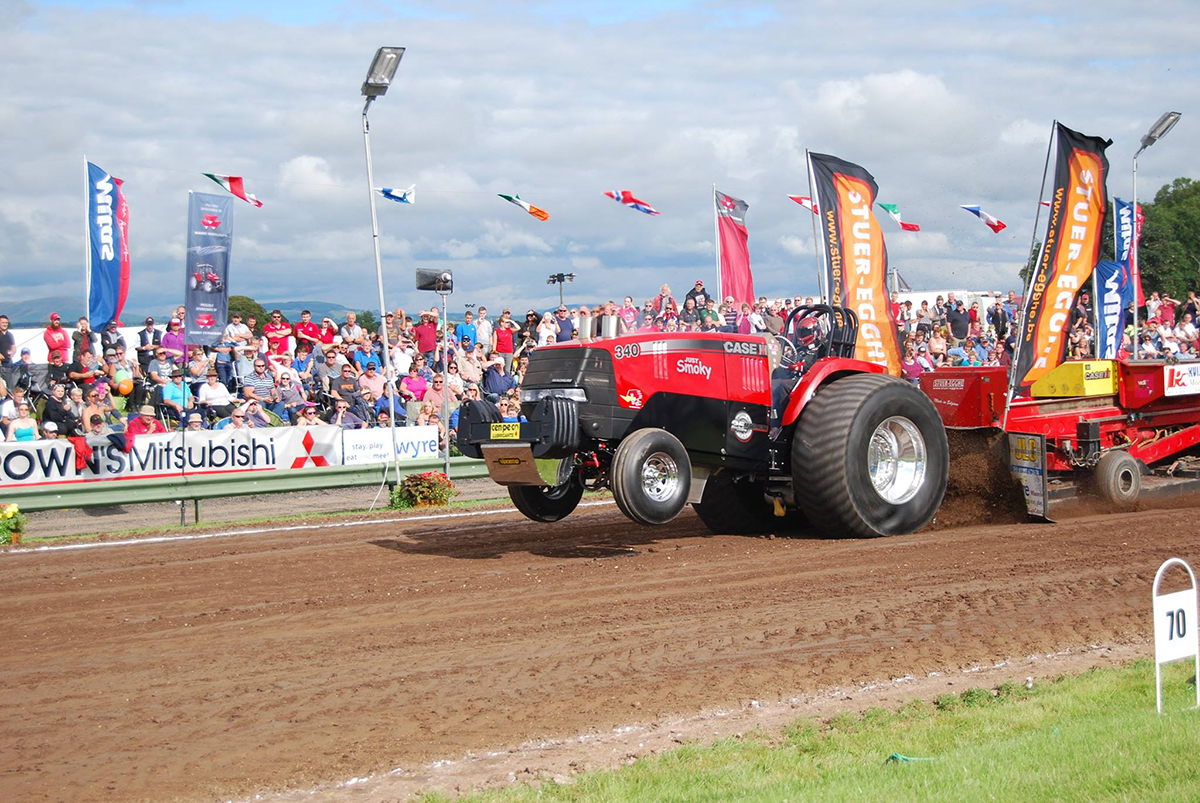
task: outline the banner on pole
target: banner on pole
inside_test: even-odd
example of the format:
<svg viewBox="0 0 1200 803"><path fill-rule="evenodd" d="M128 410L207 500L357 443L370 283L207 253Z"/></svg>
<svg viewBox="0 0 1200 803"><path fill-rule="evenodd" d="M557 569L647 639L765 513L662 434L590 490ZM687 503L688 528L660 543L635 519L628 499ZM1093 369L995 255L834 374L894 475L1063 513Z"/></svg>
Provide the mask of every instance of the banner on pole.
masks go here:
<svg viewBox="0 0 1200 803"><path fill-rule="evenodd" d="M119 320L128 292L130 265L128 237L128 207L122 191L122 180L114 177L96 165L87 162L87 176L90 293L87 314L94 331L101 331L110 321Z"/></svg>
<svg viewBox="0 0 1200 803"><path fill-rule="evenodd" d="M810 165L816 196L813 201L819 212L821 233L819 238L824 252L825 285L829 305L849 307L859 316L859 328L855 352L855 358L883 366L894 376L900 375L901 367L897 329L886 284L888 261L882 230L872 210L878 190L874 177L860 166L829 155L809 153Z"/></svg>
<svg viewBox="0 0 1200 803"><path fill-rule="evenodd" d="M748 205L745 201L714 190L720 258L720 285L725 296L732 296L736 304L747 303L754 305L755 299L748 249L748 233L745 222Z"/></svg>
<svg viewBox="0 0 1200 803"><path fill-rule="evenodd" d="M186 258L185 263L185 303L186 309L185 340L188 345L212 346L219 342L227 322L228 306L228 274L232 237L233 197L191 192L189 199Z"/></svg>
<svg viewBox="0 0 1200 803"><path fill-rule="evenodd" d="M1133 204L1115 197L1113 201L1115 215L1114 238L1116 261L1121 264L1126 276L1132 278L1133 264L1133 242L1135 238L1140 245L1143 217L1139 206L1135 222ZM1138 308L1145 306L1145 298L1141 287L1139 274L1139 281L1136 290L1136 300ZM1129 278L1128 283L1133 281Z"/></svg>
<svg viewBox="0 0 1200 803"><path fill-rule="evenodd" d="M1084 135L1056 123L1057 150L1054 191L1051 202L1047 232L1029 292L1025 300L1018 338L1017 361L1014 367L1017 393L1027 392L1033 382L1062 363L1067 343L1066 328L1075 296L1086 284L1098 260L1102 227L1107 206L1106 177L1108 166L1105 150L1112 141Z"/></svg>
<svg viewBox="0 0 1200 803"><path fill-rule="evenodd" d="M1127 266L1115 261L1101 261L1096 264L1097 284L1099 291L1099 347L1097 357L1101 359L1117 359L1125 326L1127 308L1133 299L1132 286Z"/></svg>

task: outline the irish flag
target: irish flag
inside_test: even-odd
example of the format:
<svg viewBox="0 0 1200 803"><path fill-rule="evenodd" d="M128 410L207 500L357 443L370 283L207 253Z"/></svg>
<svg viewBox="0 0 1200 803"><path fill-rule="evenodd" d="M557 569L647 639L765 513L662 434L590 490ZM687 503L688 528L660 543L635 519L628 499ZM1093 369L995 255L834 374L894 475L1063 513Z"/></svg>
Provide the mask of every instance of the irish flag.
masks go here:
<svg viewBox="0 0 1200 803"><path fill-rule="evenodd" d="M878 206L886 211L891 218L900 226L902 230L916 232L921 230L918 224L903 222L897 204L877 203Z"/></svg>
<svg viewBox="0 0 1200 803"><path fill-rule="evenodd" d="M245 192L242 176L229 176L205 173L204 175L218 184L235 196L257 207L263 207L262 202L258 201L254 195Z"/></svg>
<svg viewBox="0 0 1200 803"><path fill-rule="evenodd" d="M814 204L811 198L807 196L789 195L787 197L816 214L819 214L819 211Z"/></svg>
<svg viewBox="0 0 1200 803"><path fill-rule="evenodd" d="M498 194L499 197L522 208L530 214L542 221L546 221L549 217L549 213L542 209L532 205L523 200L516 194L511 195L503 194Z"/></svg>

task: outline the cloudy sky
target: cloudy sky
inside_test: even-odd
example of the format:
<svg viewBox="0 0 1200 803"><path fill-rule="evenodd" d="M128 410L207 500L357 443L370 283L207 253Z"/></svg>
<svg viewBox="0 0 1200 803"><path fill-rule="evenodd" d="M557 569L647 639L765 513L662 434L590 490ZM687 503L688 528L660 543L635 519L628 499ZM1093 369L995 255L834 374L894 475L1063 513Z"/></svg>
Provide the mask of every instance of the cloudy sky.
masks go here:
<svg viewBox="0 0 1200 803"><path fill-rule="evenodd" d="M805 148L860 162L877 177L881 200L896 203L923 231L907 235L885 220L890 258L914 288L1012 289L1029 245L1048 136L1054 118L1087 134L1111 137L1109 191L1124 196L1130 191L1130 160L1142 132L1168 108L1184 113L1178 128L1140 159L1139 186L1144 197L1175 176L1200 177L1200 7L1194 0L1064 3L691 2L687 0L355 2L239 0L65 0L59 3L0 0L0 180L0 301L82 293L83 154L124 180L130 206L133 271L130 310L157 310L181 300L187 190L218 191L200 172L240 174L265 207L236 206L231 289L263 300L316 299L365 308L376 304L358 90L374 50L381 44L407 46L394 88L371 111L377 185L418 187L415 207L382 202L379 211L388 304L416 308L430 299L411 289L416 267L449 267L456 275L455 309L467 302L544 307L557 297L545 279L550 272L576 271L570 301L649 297L663 280L684 291L697 277L715 283L711 185L746 200L756 290L772 296L816 291L812 217L785 196L806 193ZM655 219L625 209L600 194L626 188L663 211ZM957 206L975 202L1010 225L998 236ZM513 191L552 214L544 224L494 196Z"/></svg>

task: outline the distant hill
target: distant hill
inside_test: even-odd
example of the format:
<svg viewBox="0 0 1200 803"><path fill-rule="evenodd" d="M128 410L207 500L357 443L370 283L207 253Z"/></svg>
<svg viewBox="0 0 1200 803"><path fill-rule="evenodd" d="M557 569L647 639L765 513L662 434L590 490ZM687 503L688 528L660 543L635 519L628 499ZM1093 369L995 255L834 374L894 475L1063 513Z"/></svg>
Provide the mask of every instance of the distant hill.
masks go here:
<svg viewBox="0 0 1200 803"><path fill-rule="evenodd" d="M327 315L339 321L344 319L346 311L359 311L338 303L322 301L267 301L255 299L267 310L279 309L289 321L295 321L299 319L301 311L306 309L310 311L314 319L319 321L321 317Z"/></svg>
<svg viewBox="0 0 1200 803"><path fill-rule="evenodd" d="M65 326L73 328L78 318L85 314L82 294L78 297L55 296L15 301L0 301L0 314L8 315L12 328L43 327L47 324L50 312L57 312L61 315ZM138 325L148 314L159 320L164 320L173 312L173 307L167 306L142 309L127 306L120 317L125 325Z"/></svg>

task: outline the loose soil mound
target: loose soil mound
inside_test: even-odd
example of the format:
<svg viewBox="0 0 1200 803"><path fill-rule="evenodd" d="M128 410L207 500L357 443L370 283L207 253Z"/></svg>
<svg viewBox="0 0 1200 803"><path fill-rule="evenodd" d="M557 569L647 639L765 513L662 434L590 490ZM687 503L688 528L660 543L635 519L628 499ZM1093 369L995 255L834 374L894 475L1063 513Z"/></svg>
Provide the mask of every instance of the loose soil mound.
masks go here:
<svg viewBox="0 0 1200 803"><path fill-rule="evenodd" d="M948 430L950 469L945 498L931 527L935 529L970 526L976 524L1023 523L1027 521L1026 507L1022 490L1012 477L1007 465L1006 440L1004 435L981 430L962 431Z"/></svg>

